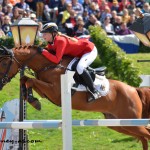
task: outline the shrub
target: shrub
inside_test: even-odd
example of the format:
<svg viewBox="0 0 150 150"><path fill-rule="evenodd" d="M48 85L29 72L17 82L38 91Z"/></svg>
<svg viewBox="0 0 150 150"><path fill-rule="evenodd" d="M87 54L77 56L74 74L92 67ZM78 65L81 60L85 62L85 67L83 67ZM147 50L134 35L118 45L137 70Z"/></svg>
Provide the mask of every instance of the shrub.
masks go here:
<svg viewBox="0 0 150 150"><path fill-rule="evenodd" d="M127 83L130 85L135 86L139 86L142 80L141 79L139 76L140 73L138 68L134 66L133 65L132 60L128 59L125 53L122 49L118 47L118 45L113 42L110 38L108 38L104 30L100 27L90 26L89 31L90 29L90 33L92 40L95 44L98 50L98 53L101 60L101 65L103 65L107 67L108 71L107 77L113 79L119 80Z"/></svg>

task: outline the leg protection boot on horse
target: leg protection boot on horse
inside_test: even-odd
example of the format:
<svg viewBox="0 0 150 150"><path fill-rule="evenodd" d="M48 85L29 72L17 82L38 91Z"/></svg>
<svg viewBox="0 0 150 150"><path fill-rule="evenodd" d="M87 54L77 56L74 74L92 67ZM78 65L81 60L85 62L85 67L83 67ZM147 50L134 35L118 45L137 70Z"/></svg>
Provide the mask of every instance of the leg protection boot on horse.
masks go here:
<svg viewBox="0 0 150 150"><path fill-rule="evenodd" d="M94 86L93 80L91 76L87 70L85 69L81 75L80 75L84 81L84 82L88 88L88 90L90 93L90 97L88 98L88 102L90 102L94 101L94 100L99 98L100 96L101 98L100 94Z"/></svg>
<svg viewBox="0 0 150 150"><path fill-rule="evenodd" d="M38 99L33 96L32 88L31 87L27 89L27 100L35 109L40 110L41 110L41 104Z"/></svg>

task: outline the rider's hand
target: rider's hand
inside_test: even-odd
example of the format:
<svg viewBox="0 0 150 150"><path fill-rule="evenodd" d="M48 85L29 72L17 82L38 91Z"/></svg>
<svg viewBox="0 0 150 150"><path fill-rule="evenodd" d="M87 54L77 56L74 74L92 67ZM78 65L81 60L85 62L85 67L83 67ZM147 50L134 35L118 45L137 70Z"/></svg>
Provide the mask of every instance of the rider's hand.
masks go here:
<svg viewBox="0 0 150 150"><path fill-rule="evenodd" d="M44 48L38 47L37 50L40 54L42 53L43 49Z"/></svg>

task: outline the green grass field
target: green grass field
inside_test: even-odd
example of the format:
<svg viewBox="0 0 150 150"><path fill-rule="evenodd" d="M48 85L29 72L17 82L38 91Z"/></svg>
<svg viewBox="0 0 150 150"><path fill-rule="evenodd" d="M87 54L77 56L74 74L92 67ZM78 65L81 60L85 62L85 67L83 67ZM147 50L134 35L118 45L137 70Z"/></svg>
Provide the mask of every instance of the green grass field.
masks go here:
<svg viewBox="0 0 150 150"><path fill-rule="evenodd" d="M104 127L73 127L73 150L141 150L142 148L141 143L137 142L137 140L109 129L110 128ZM40 140L43 142L29 144L29 150L62 150L62 130L60 129L30 129L29 128L28 133L29 140ZM61 119L61 108L57 107L45 99L40 99L40 100L42 104L42 109L41 111L37 111L28 104L27 105L27 119L32 120L39 120L41 119L45 120L56 119ZM12 79L11 83L7 84L1 92L0 90L0 102L1 106L2 106L4 102L15 98L19 98L19 75L16 76L16 77ZM150 63L137 63L136 59L150 59L150 53L148 54L131 54L126 56L133 60L133 65L138 66L141 72L141 74L150 74ZM93 113L77 111L73 110L72 115L73 119L100 119L104 116L100 113ZM34 92L35 96L40 97L35 93Z"/></svg>

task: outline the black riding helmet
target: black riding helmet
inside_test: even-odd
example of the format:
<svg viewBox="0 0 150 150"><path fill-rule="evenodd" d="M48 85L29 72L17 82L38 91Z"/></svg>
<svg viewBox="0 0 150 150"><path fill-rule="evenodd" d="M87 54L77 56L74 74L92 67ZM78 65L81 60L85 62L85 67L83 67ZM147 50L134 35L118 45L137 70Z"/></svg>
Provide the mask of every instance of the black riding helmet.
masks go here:
<svg viewBox="0 0 150 150"><path fill-rule="evenodd" d="M53 32L57 33L58 31L58 26L54 23L46 23L43 27L42 31L40 32L43 33L55 33Z"/></svg>

